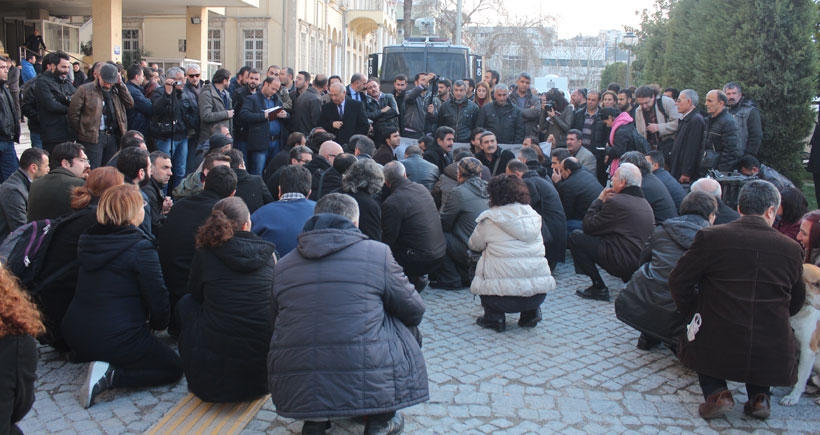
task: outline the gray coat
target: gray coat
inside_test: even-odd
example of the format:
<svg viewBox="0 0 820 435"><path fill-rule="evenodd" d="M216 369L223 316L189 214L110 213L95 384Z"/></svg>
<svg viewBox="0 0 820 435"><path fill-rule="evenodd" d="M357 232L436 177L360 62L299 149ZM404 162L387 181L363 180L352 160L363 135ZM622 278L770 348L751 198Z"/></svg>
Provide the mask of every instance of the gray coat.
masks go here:
<svg viewBox="0 0 820 435"><path fill-rule="evenodd" d="M27 210L29 189L31 184L27 176L21 169L17 169L7 180L0 185L0 240L2 240L10 233L27 222L26 216Z"/></svg>
<svg viewBox="0 0 820 435"><path fill-rule="evenodd" d="M298 239L298 247L282 258L275 267L272 306L274 328L268 359L269 388L278 414L288 418L300 419L356 416L390 412L426 401L429 397L426 366L418 343L408 328L420 324L425 310L424 304L384 244L370 240L349 221L337 215L322 214L310 217Z"/></svg>
<svg viewBox="0 0 820 435"><path fill-rule="evenodd" d="M463 246L466 251L470 237L477 224L476 219L481 213L489 208L487 186L488 182L477 176L466 180L452 191L443 204L440 214L442 228L445 233L451 233Z"/></svg>
<svg viewBox="0 0 820 435"><path fill-rule="evenodd" d="M428 190L432 191L440 175L439 168L435 165L425 160L419 155L415 155L400 161L405 166L407 177L412 181L424 185Z"/></svg>
<svg viewBox="0 0 820 435"><path fill-rule="evenodd" d="M203 86L198 98L198 104L200 124L199 138L200 142L209 138L211 128L216 124L223 124L228 126L229 130L233 131L232 124L232 118L228 117L227 110L232 109L232 103L229 95L227 95L228 104L226 105L215 87L211 84Z"/></svg>

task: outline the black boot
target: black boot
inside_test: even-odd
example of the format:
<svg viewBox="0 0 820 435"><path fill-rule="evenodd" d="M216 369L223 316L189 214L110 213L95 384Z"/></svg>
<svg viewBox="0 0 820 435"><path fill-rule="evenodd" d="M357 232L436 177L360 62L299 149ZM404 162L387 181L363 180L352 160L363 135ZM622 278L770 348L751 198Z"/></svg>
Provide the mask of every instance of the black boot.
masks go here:
<svg viewBox="0 0 820 435"><path fill-rule="evenodd" d="M661 343L660 341L643 333L640 334L637 344L637 349L647 351Z"/></svg>
<svg viewBox="0 0 820 435"><path fill-rule="evenodd" d="M522 312L519 319L518 323L519 327L525 327L529 328L534 327L542 320L542 316L540 308L530 311Z"/></svg>
<svg viewBox="0 0 820 435"><path fill-rule="evenodd" d="M476 324L484 328L495 330L497 332L503 332L506 327L505 323L505 319L489 320L485 320L485 316L481 316L476 319Z"/></svg>
<svg viewBox="0 0 820 435"><path fill-rule="evenodd" d="M364 435L396 435L402 433L404 426L404 417L400 412L396 412L392 418L389 419L373 418L377 416L368 416L364 431Z"/></svg>
<svg viewBox="0 0 820 435"><path fill-rule="evenodd" d="M608 288L602 283L598 284L594 284L586 289L576 291L577 295L583 298L604 301L609 302L610 298Z"/></svg>

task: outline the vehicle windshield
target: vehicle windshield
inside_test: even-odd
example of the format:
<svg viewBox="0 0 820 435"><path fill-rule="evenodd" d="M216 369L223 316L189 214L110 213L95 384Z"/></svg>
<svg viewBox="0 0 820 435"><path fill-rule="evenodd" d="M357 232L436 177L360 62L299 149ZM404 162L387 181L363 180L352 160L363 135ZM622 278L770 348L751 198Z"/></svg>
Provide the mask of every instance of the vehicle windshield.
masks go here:
<svg viewBox="0 0 820 435"><path fill-rule="evenodd" d="M467 62L467 56L466 51L458 52L435 52L428 48L427 61L425 65L425 54L423 49L405 49L385 53L382 65L382 80L391 81L397 74L406 74L411 82L416 74L422 72L434 72L440 77L448 78L452 80L460 79L470 76L466 70Z"/></svg>

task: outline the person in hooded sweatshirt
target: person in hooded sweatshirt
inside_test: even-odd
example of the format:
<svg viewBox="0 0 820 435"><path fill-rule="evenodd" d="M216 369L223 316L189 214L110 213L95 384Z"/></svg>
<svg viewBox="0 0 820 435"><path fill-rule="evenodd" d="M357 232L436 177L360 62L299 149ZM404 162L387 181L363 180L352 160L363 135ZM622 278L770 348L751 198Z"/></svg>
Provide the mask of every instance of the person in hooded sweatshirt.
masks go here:
<svg viewBox="0 0 820 435"><path fill-rule="evenodd" d="M78 255L80 263L76 291L63 320L63 335L71 351L71 360L90 362L86 378L79 395L80 404L87 409L100 393L111 388L152 386L170 384L181 378L183 372L179 356L169 347L157 339L152 332L166 329L169 319L169 301L156 250L152 241L138 227L144 218L143 200L137 185L123 184L108 188L102 195L97 207L97 223L79 238Z"/></svg>
<svg viewBox="0 0 820 435"><path fill-rule="evenodd" d="M262 239L250 231L251 223L249 209L242 198L228 197L217 202L210 216L199 229L196 238L196 252L192 263L187 294L178 301L177 310L182 323L179 346L189 390L203 400L211 402L231 402L252 400L268 393L266 357L272 332L269 308L275 260L275 245Z"/></svg>

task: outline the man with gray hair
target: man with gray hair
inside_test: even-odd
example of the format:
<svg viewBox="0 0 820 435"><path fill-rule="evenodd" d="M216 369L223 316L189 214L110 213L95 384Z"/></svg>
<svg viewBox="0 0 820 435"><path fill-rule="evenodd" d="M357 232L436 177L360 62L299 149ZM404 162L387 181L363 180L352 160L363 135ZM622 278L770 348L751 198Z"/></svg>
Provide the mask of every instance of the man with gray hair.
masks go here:
<svg viewBox="0 0 820 435"><path fill-rule="evenodd" d="M681 116L678 125L678 130L673 144L669 161L669 171L672 177L682 183L689 183L696 179L698 175L705 127L705 120L697 109L698 95L693 89L683 89L676 101L676 106Z"/></svg>
<svg viewBox="0 0 820 435"><path fill-rule="evenodd" d="M390 247L394 256L418 291L422 291L429 281L424 275L435 271L446 254L446 246L438 211L430 193L425 187L406 178L405 166L401 163L393 161L384 166L385 185L390 189L390 193L382 204L382 241Z"/></svg>
<svg viewBox="0 0 820 435"><path fill-rule="evenodd" d="M619 277L626 283L640 264L640 254L644 245L653 232L655 223L652 208L645 198L641 186L641 170L631 163L623 163L612 177L612 187L604 189L596 200L589 207L583 221L583 232L576 230L568 237L568 244L573 256L576 273L587 275L592 279L592 285L586 289L575 291L581 298L609 301L609 291L598 270L596 264L602 266L609 274Z"/></svg>
<svg viewBox="0 0 820 435"><path fill-rule="evenodd" d="M516 105L512 104L508 101L509 95L509 90L507 86L500 83L493 88L494 101L483 106L479 112L475 127L480 127L485 129L494 133L499 144L519 144L523 142L525 135L525 129L521 111ZM503 173L504 168L500 169Z"/></svg>
<svg viewBox="0 0 820 435"><path fill-rule="evenodd" d="M722 199L722 189L720 183L714 179L706 177L699 179L692 184L690 188L691 192L698 191L702 191L713 195L717 200L719 205L716 219L714 225L724 224L735 220L739 218L737 211L728 206Z"/></svg>
<svg viewBox="0 0 820 435"><path fill-rule="evenodd" d="M744 407L744 415L764 420L770 415L770 386L792 386L797 381L798 351L789 318L801 309L806 298L802 270L803 256L801 246L772 228L780 202L780 195L774 185L764 180L753 180L741 187L738 202L738 210L741 216L737 221L700 230L669 276L669 287L676 305L689 324L686 337L682 337L678 346L678 357L683 364L697 373L705 402L699 406L698 413L704 420L721 417L735 406L732 394L727 388L726 380L745 383L748 400Z"/></svg>
<svg viewBox="0 0 820 435"><path fill-rule="evenodd" d="M345 147L351 136L355 134L360 134L367 135L370 126L365 111L363 103L346 96L345 87L339 83L335 83L330 86L330 101L323 104L319 121L319 125L323 127L327 132L334 134L337 142Z"/></svg>
<svg viewBox="0 0 820 435"><path fill-rule="evenodd" d="M385 245L368 238L357 229L358 209L355 201L347 195L332 193L325 196L316 204L315 213L304 225L295 250L280 260L274 272L271 309L275 332L271 338L268 362L268 381L276 411L280 416L305 420L301 434L325 434L329 419L340 417L366 416L365 434L399 434L404 426L404 416L397 410L427 401L429 397L427 373L417 328L425 311L424 304Z"/></svg>

